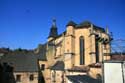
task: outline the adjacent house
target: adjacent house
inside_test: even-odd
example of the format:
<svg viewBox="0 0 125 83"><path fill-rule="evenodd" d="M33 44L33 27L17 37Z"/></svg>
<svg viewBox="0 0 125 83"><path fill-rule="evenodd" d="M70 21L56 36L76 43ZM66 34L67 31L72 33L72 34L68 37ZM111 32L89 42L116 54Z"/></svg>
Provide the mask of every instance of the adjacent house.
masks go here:
<svg viewBox="0 0 125 83"><path fill-rule="evenodd" d="M1 64L7 65L11 65L9 66L13 67L13 73L15 80L16 83L38 83L38 71L37 58L32 51L20 50L16 51L12 51L5 54L1 57ZM8 78L11 79L11 77ZM7 80L6 78L5 80ZM10 81L9 83L11 83Z"/></svg>

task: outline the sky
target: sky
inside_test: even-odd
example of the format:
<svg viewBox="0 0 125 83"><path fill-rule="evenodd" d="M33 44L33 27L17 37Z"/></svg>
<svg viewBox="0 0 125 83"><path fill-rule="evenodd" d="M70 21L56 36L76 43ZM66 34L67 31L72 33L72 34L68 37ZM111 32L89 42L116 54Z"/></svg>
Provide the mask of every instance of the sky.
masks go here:
<svg viewBox="0 0 125 83"><path fill-rule="evenodd" d="M98 26L105 28L108 26L110 32L114 33L113 34L114 39L125 39L125 26L124 28L125 20L125 0L0 0L0 47L8 47L12 49L21 48L28 49L32 49L36 48L39 44L44 44L47 40L52 23L52 18L56 18L57 23L58 31L59 34L66 30L66 24L71 20L79 24L79 23L87 20Z"/></svg>

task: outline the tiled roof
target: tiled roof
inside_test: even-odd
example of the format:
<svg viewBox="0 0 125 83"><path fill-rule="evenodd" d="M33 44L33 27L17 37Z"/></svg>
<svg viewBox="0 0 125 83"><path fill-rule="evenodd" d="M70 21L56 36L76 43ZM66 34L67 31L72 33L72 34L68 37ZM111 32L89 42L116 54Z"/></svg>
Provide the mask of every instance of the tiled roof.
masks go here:
<svg viewBox="0 0 125 83"><path fill-rule="evenodd" d="M125 54L120 55L122 54L112 54L111 59L112 60L114 60L125 61Z"/></svg>
<svg viewBox="0 0 125 83"><path fill-rule="evenodd" d="M85 66L75 66L70 69L66 69L69 71L74 72L88 72L89 71L89 67Z"/></svg>
<svg viewBox="0 0 125 83"><path fill-rule="evenodd" d="M0 48L0 53L7 53L11 50L9 48Z"/></svg>
<svg viewBox="0 0 125 83"><path fill-rule="evenodd" d="M87 75L68 75L70 76L65 76L73 83L101 83L101 80L98 80L91 77Z"/></svg>
<svg viewBox="0 0 125 83"><path fill-rule="evenodd" d="M64 62L62 61L58 61L49 69L54 70L64 70Z"/></svg>
<svg viewBox="0 0 125 83"><path fill-rule="evenodd" d="M26 52L12 52L7 54L6 53L3 57L2 55L1 61L2 63L6 63L10 64L14 67L14 71L17 72L34 72L38 71L37 58L34 54L35 53L30 52L24 53Z"/></svg>

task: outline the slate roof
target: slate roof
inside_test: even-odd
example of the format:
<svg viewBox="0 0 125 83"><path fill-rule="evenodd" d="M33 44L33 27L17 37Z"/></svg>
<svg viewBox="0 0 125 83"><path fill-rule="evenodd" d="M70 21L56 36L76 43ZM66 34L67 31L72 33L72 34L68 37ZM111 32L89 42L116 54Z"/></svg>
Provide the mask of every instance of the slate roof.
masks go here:
<svg viewBox="0 0 125 83"><path fill-rule="evenodd" d="M71 21L69 21L66 26L74 26L74 28L77 24L75 22Z"/></svg>
<svg viewBox="0 0 125 83"><path fill-rule="evenodd" d="M73 21L69 21L66 25L67 26L74 26L75 29L84 28L90 27L92 23L89 21L84 21L79 24L78 24ZM94 30L101 30L99 31L105 32L105 29L101 27L97 26L93 24ZM55 37L50 41L52 41L61 36L64 34L65 36L66 32L65 30L64 32Z"/></svg>
<svg viewBox="0 0 125 83"><path fill-rule="evenodd" d="M81 22L81 23L76 25L76 30L77 28L90 27L92 23L89 21L85 21ZM99 30L103 32L105 32L104 28L97 26L93 24L93 26L95 30Z"/></svg>
<svg viewBox="0 0 125 83"><path fill-rule="evenodd" d="M58 61L51 67L49 68L52 70L62 70L63 72L64 68L64 62L62 61Z"/></svg>
<svg viewBox="0 0 125 83"><path fill-rule="evenodd" d="M43 44L39 44L38 49L37 47L38 53L36 53L38 60L46 61L47 60L46 53L46 44L41 45Z"/></svg>
<svg viewBox="0 0 125 83"><path fill-rule="evenodd" d="M99 30L103 32L105 32L105 29L101 27L94 25L93 26L95 30Z"/></svg>
<svg viewBox="0 0 125 83"><path fill-rule="evenodd" d="M51 37L55 38L56 36L57 38L58 34L56 23L56 20L54 18L53 21L50 31L48 38Z"/></svg>
<svg viewBox="0 0 125 83"><path fill-rule="evenodd" d="M89 67L85 66L75 66L70 69L66 69L69 71L74 72L88 72L89 71Z"/></svg>
<svg viewBox="0 0 125 83"><path fill-rule="evenodd" d="M101 80L95 79L87 75L71 75L69 76L65 76L73 83L101 83Z"/></svg>
<svg viewBox="0 0 125 83"><path fill-rule="evenodd" d="M29 52L24 53L26 52L12 52L7 54L6 53L3 57L2 55L1 62L2 63L7 63L14 67L14 72L37 72L38 71L37 58L34 54L35 53Z"/></svg>
<svg viewBox="0 0 125 83"><path fill-rule="evenodd" d="M91 26L91 22L87 21L84 21L82 22L75 27L87 27Z"/></svg>

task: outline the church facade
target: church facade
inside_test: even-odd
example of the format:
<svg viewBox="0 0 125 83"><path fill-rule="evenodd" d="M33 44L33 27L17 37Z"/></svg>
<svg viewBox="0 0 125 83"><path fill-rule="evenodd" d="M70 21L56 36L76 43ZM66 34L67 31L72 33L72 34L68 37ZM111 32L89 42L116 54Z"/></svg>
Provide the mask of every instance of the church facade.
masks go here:
<svg viewBox="0 0 125 83"><path fill-rule="evenodd" d="M41 57L43 58L38 60L39 66L43 76L46 83L78 83L77 81L79 78L79 81L87 81L85 78L89 78L93 80L93 83L95 82L96 83L96 79L101 79L102 73L102 62L105 60L110 60L110 50L111 52L110 46L110 42L112 39L109 33L107 28L105 29L95 25L88 21L85 21L79 24L74 23L76 22L70 21L68 22L66 26L66 30L62 33L58 35L57 27L56 24L56 20L53 20L52 27L51 25L50 31L47 42L45 44L41 45L36 49L36 53L39 53L41 49L42 51ZM81 76L82 78L81 80L80 80Z"/></svg>

